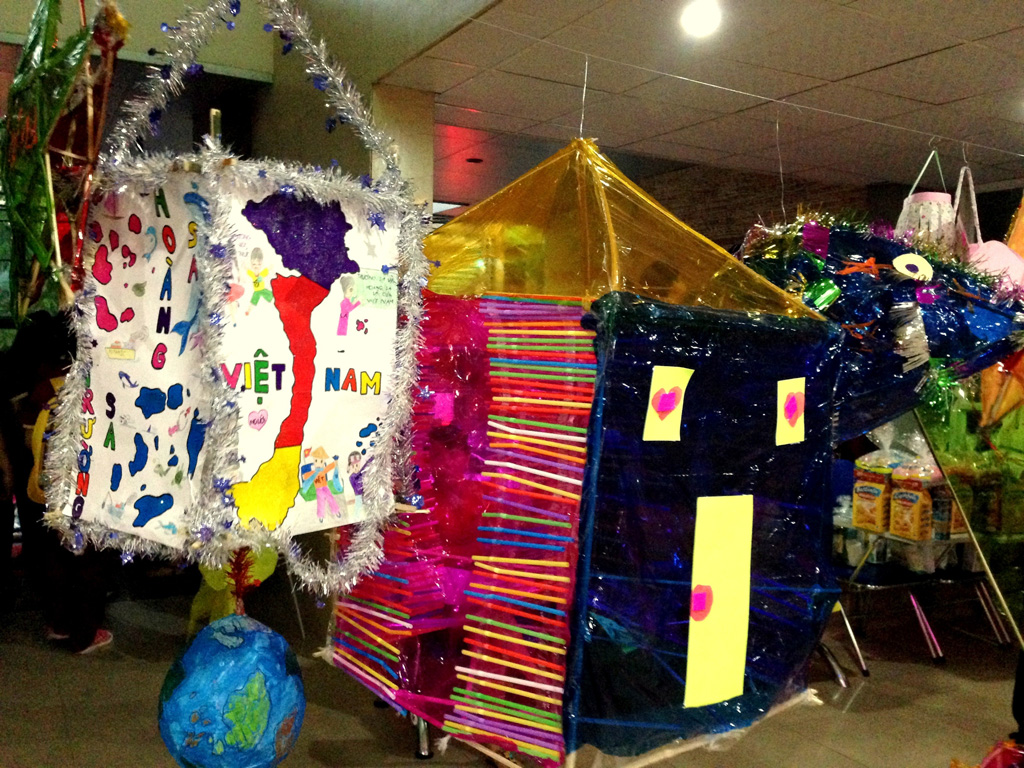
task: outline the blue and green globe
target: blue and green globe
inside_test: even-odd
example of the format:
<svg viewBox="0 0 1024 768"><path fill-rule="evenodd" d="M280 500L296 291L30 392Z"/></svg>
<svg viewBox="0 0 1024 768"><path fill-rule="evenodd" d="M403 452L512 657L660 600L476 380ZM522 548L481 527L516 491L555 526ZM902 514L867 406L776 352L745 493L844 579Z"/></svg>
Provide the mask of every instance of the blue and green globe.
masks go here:
<svg viewBox="0 0 1024 768"><path fill-rule="evenodd" d="M245 616L231 615L206 626L169 670L160 694L159 723L161 735L172 756L182 768L265 768L278 765L288 754L298 737L305 709L304 691L297 658L283 637L256 621Z"/></svg>

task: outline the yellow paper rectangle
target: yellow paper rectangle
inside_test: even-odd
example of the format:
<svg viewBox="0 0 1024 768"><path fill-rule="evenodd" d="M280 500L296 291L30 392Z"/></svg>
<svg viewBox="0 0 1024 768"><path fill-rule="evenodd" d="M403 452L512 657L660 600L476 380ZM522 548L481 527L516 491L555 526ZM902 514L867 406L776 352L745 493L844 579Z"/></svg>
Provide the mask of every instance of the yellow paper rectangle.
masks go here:
<svg viewBox="0 0 1024 768"><path fill-rule="evenodd" d="M647 404L647 408L643 436L643 441L680 441L681 420L685 390L694 370L681 367L655 365L653 369Z"/></svg>
<svg viewBox="0 0 1024 768"><path fill-rule="evenodd" d="M753 511L753 497L749 495L698 498L693 556L691 617L689 626L684 707L708 706L743 694L748 638ZM698 618L698 607L704 609L704 618Z"/></svg>
<svg viewBox="0 0 1024 768"><path fill-rule="evenodd" d="M804 441L805 377L778 381L777 407L776 446L796 444Z"/></svg>

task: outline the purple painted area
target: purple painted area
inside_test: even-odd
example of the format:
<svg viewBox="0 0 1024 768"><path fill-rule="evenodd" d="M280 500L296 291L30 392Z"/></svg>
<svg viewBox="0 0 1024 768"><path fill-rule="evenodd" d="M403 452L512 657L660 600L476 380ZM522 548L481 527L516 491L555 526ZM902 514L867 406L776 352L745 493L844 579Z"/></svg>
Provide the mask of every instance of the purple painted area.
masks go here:
<svg viewBox="0 0 1024 768"><path fill-rule="evenodd" d="M344 235L352 228L337 201L324 206L311 199L301 200L290 194L276 193L259 202L249 201L242 212L252 225L263 232L274 249L281 255L284 267L298 271L327 290L342 274L359 272L359 265L349 257Z"/></svg>

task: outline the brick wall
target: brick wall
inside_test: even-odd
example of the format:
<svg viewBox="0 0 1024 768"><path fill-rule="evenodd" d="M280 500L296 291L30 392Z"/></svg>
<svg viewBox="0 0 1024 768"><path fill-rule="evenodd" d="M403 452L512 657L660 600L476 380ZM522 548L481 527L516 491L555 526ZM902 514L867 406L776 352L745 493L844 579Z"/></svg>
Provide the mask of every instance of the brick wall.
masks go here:
<svg viewBox="0 0 1024 768"><path fill-rule="evenodd" d="M693 166L684 169L642 179L639 183L652 197L687 224L710 239L728 249L738 245L751 225L759 220L769 223L783 220L780 202L779 176L704 166ZM836 213L853 210L867 212L873 216L895 214L871 210L877 207L876 195L870 187L852 187L832 185L786 175L785 181L786 212L792 219L800 202Z"/></svg>

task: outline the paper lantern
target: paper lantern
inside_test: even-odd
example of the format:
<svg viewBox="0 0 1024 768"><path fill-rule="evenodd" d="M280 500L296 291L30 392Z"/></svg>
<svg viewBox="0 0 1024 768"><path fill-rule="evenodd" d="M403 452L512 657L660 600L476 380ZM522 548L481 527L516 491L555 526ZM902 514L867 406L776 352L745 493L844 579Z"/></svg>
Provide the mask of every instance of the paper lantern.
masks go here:
<svg viewBox="0 0 1024 768"><path fill-rule="evenodd" d="M711 408L706 398L686 401L688 375L722 395L721 409L737 408L731 428L707 440L741 440L762 466L788 458L795 474L827 462L836 331L815 313L682 224L624 178L588 141L576 141L518 181L435 232L424 244L430 259L440 262L429 286L453 296L427 295L414 440L422 500L386 535L384 567L338 603L330 659L398 708L413 712L458 737L521 752L554 766L585 741L619 755L752 722L800 688L799 671L836 593L830 576L803 585L810 598L787 647L771 645L773 682L751 697L744 681L762 673L741 641L729 659L740 689L714 692L685 703L678 654L686 648L686 635L665 635L668 669L651 654L651 633L634 634L621 615L601 610L606 581L590 577L595 532L623 523L623 536L608 538L626 548L630 534L680 555L663 566L679 584L662 606L650 606L646 565L616 575L618 604L653 610L651 621L684 603L679 619L686 623L691 601L690 528L659 529L646 519L644 501L650 491L673 498L679 518L692 521L713 483L687 483L657 461L622 464L613 452L606 461L599 446L610 441L651 453L663 436L688 425L687 446L713 460L723 443L708 447L695 436ZM756 536L736 536L737 551L748 546L747 564L770 563L757 577L797 580L797 562L824 565L828 550L817 534L829 520L816 494L801 496L803 485L758 486L749 473L731 485L722 479L720 495L747 502L748 530L784 529L798 518L812 524L793 558L748 551ZM632 653L661 692L601 711L602 719L563 734L563 724L597 716L575 694L617 678L609 637ZM610 362L615 345L633 343L627 312L588 315L592 300L621 288L644 294L627 299L664 317L666 323L648 331L646 367L626 382ZM738 363L757 334L787 350L731 393L721 387L740 380ZM746 628L748 611L730 604L726 573L693 609ZM608 387L629 389L628 419L611 432L600 419ZM695 316L702 320L701 333L719 334L699 361ZM649 297L702 306L694 316ZM608 490L601 478L619 477L622 493ZM614 293L593 303L595 310L626 294ZM645 726L653 716L665 726L654 733ZM725 712L738 705L744 717L727 719Z"/></svg>

